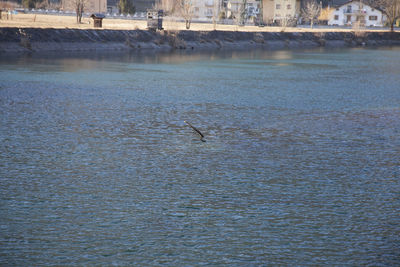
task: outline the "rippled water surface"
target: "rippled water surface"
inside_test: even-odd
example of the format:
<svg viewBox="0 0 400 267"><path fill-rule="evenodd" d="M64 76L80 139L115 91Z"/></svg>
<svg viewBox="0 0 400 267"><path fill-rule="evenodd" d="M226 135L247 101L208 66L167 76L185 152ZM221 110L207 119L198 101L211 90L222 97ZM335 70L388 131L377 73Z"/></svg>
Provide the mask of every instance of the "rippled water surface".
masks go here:
<svg viewBox="0 0 400 267"><path fill-rule="evenodd" d="M17 58L3 57L0 62L0 266L64 265L209 266L310 265L394 266L400 264L400 48L374 50L360 49L330 50L234 52L199 54L38 56ZM183 120L189 121L204 133L206 142L202 142Z"/></svg>

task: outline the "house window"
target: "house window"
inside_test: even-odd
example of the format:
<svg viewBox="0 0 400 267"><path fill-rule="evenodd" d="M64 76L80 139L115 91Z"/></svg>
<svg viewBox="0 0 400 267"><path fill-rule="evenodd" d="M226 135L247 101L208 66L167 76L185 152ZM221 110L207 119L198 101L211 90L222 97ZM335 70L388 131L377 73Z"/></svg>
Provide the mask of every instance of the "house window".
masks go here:
<svg viewBox="0 0 400 267"><path fill-rule="evenodd" d="M276 4L276 8L277 10L281 8L281 5L280 4Z"/></svg>
<svg viewBox="0 0 400 267"><path fill-rule="evenodd" d="M334 20L339 20L339 15L335 15L334 18Z"/></svg>
<svg viewBox="0 0 400 267"><path fill-rule="evenodd" d="M378 19L378 17L376 16L369 16L369 20L372 21L377 21Z"/></svg>
<svg viewBox="0 0 400 267"><path fill-rule="evenodd" d="M291 5L289 3L287 6L288 11L289 10L291 9Z"/></svg>

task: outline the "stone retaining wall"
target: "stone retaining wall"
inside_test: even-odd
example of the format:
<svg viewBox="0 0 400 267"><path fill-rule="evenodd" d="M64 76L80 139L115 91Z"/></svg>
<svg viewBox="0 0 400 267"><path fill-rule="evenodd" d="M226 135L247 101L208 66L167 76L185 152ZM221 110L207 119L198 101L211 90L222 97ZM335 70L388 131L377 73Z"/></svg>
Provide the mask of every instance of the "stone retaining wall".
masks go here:
<svg viewBox="0 0 400 267"><path fill-rule="evenodd" d="M400 45L400 33L396 32L300 32L296 33L290 32L250 32L216 31L203 32L199 31L166 31L156 32L141 30L107 30L53 29L31 28L0 28L0 54L15 52L18 53L33 52L90 51L129 50L152 49L158 50L187 49L193 50L204 49L241 49L262 48L271 49L317 47L344 47L369 46Z"/></svg>

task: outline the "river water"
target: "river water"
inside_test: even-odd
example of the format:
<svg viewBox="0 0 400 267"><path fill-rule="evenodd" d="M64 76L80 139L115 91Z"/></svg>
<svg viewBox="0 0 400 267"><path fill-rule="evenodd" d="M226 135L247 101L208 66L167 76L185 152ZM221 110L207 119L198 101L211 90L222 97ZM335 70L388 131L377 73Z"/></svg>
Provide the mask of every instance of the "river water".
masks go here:
<svg viewBox="0 0 400 267"><path fill-rule="evenodd" d="M351 265L392 266L400 265L400 48L358 49L232 52L216 53L129 54L53 56L1 57L0 64L0 266L68 265L199 266ZM184 121L188 121L204 133L206 142L202 142Z"/></svg>

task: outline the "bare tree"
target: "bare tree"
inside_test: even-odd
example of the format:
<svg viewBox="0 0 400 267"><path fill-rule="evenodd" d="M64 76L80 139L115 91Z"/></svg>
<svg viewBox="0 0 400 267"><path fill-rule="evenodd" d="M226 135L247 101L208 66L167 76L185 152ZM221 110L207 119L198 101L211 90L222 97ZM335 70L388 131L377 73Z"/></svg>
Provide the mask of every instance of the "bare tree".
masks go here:
<svg viewBox="0 0 400 267"><path fill-rule="evenodd" d="M263 12L264 11L263 0L261 0L260 3L259 12L257 16L258 23L260 26L264 25Z"/></svg>
<svg viewBox="0 0 400 267"><path fill-rule="evenodd" d="M245 25L245 23L247 19L247 0L242 0L242 3L240 7L240 25Z"/></svg>
<svg viewBox="0 0 400 267"><path fill-rule="evenodd" d="M214 0L213 13L212 19L213 23L213 29L216 30L216 26L219 14L219 0Z"/></svg>
<svg viewBox="0 0 400 267"><path fill-rule="evenodd" d="M185 21L186 27L186 29L190 29L190 25L193 17L194 15L194 5L193 0L179 0L179 7L180 13L182 17Z"/></svg>
<svg viewBox="0 0 400 267"><path fill-rule="evenodd" d="M375 5L377 5L383 12L387 17L387 20L390 26L391 31L395 30L394 29L394 26L393 26L396 21L396 20L400 18L400 0L375 0Z"/></svg>
<svg viewBox="0 0 400 267"><path fill-rule="evenodd" d="M2 18L2 11L6 13L6 17L8 21L9 18L9 13L8 11L17 7L17 3L13 2L5 1L0 1L0 21ZM11 16L10 19L12 19L12 15L10 15Z"/></svg>
<svg viewBox="0 0 400 267"><path fill-rule="evenodd" d="M49 7L49 2L48 0L45 0L41 1L36 1L35 6L36 9L48 9Z"/></svg>
<svg viewBox="0 0 400 267"><path fill-rule="evenodd" d="M6 11L5 10L15 9L18 5L17 3L9 1L0 1L0 10Z"/></svg>
<svg viewBox="0 0 400 267"><path fill-rule="evenodd" d="M321 10L321 6L314 0L310 0L306 2L305 6L302 11L303 15L303 16L306 20L310 21L310 25L313 29L314 21L317 20L320 14Z"/></svg>
<svg viewBox="0 0 400 267"><path fill-rule="evenodd" d="M238 26L240 25L244 25L244 21L245 7L243 3L243 2L241 3L237 3L234 10L233 8L231 11L231 17L233 20L236 26L236 31L238 31Z"/></svg>
<svg viewBox="0 0 400 267"><path fill-rule="evenodd" d="M288 11L288 10L287 6L282 9L282 12L279 17L279 24L282 28L281 27L281 31L285 31L287 26L288 27L295 25L295 17L292 16Z"/></svg>
<svg viewBox="0 0 400 267"><path fill-rule="evenodd" d="M84 13L84 9L86 6L86 1L84 0L73 0L74 7L76 12L77 23L81 23L83 14Z"/></svg>

